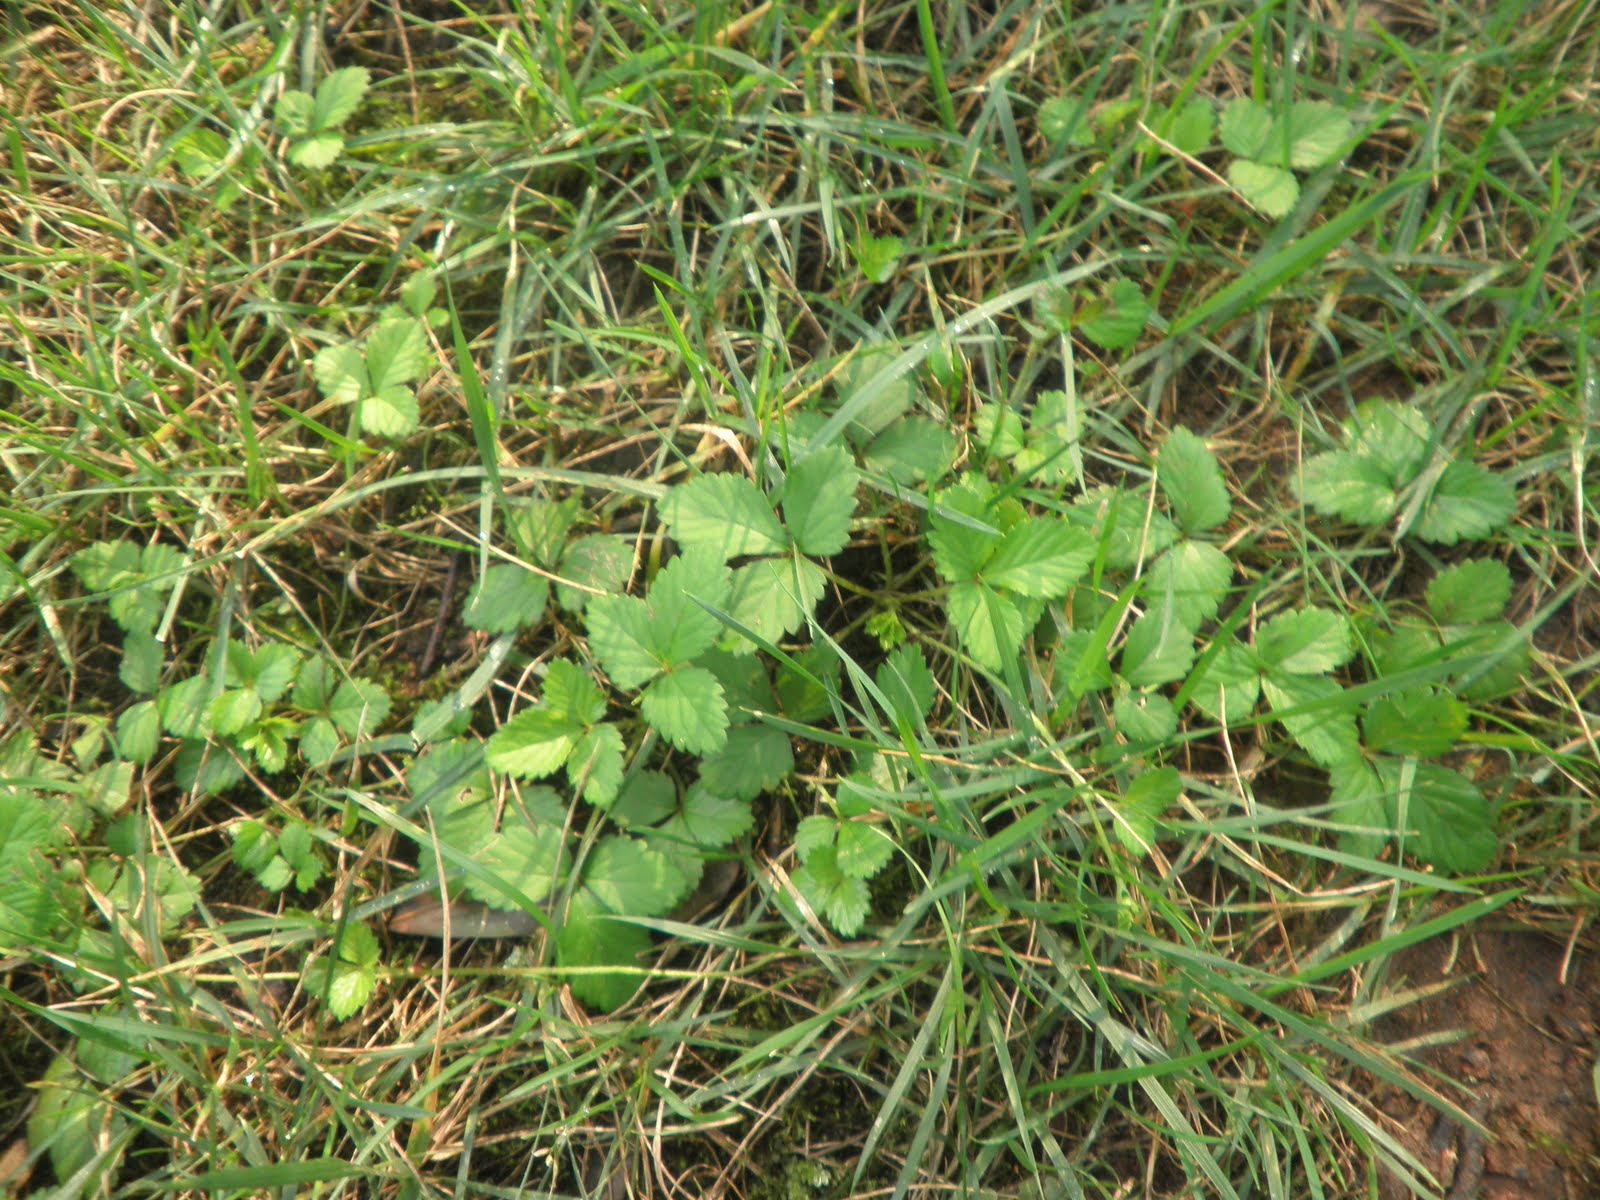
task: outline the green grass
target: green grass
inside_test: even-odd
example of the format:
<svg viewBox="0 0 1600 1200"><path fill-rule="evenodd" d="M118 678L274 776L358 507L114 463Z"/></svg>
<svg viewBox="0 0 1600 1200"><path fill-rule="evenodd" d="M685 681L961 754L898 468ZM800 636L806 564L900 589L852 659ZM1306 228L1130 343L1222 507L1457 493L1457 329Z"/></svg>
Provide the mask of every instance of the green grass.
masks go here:
<svg viewBox="0 0 1600 1200"><path fill-rule="evenodd" d="M316 5L6 5L0 83L8 182L0 205L0 978L12 1089L0 1116L38 1195L287 1194L366 1196L654 1195L1347 1196L1375 1194L1379 1169L1438 1194L1377 1095L1399 1089L1447 1109L1463 1098L1382 1042L1375 1020L1408 985L1388 969L1398 949L1497 913L1566 935L1595 914L1595 314L1595 39L1580 4L1325 7L1166 3L1066 13L1020 5L648 6L353 5L347 27ZM1221 140L1170 154L1173 114L1244 97L1276 113L1316 100L1350 118L1326 165L1292 164L1299 197L1281 221L1256 211ZM754 745L788 744L793 764L716 802L722 835L613 808L578 740L614 728L619 772L681 785L750 763L716 760L713 686ZM1353 444L1345 424L1374 399L1420 411L1423 451L1369 521L1299 498L1309 463ZM682 498L723 474L765 533L731 564L773 561L767 606L703 580L680 596L663 567L724 531ZM421 942L386 931L394 908L433 889L440 871L535 931L525 942ZM276 100L352 66L370 73L330 166L296 165ZM539 705L552 662L576 663L604 700L501 772L477 747ZM1454 542L1423 540L1451 462L1474 463L1514 489L1514 507ZM1209 612L1163 634L1163 537L1225 566ZM1429 609L1429 582L1469 559L1504 565L1506 602L1456 623ZM592 594L641 596L681 638L629 683L628 606ZM367 335L399 304L417 328L415 369L382 375ZM1215 687L1238 655L1268 698L1223 712ZM1440 785L1473 791L1457 810L1470 847L1428 832ZM1309 608L1332 622L1299 658L1271 648ZM1409 730L1449 726L1438 751L1379 735L1387 702ZM373 433L366 394L417 410L398 437ZM324 364L361 347L371 376L341 395ZM732 860L733 883L690 912L692 876ZM665 715L650 675L694 682L688 710ZM898 637L929 670L925 684L885 662ZM1134 704L1173 712L1171 727L1138 736ZM596 534L619 556L608 575L577 547ZM1040 109L1065 97L1071 126L1051 140ZM1192 515L1216 462L1215 520ZM858 490L804 482L808 458ZM510 590L471 605L486 576Z"/></svg>

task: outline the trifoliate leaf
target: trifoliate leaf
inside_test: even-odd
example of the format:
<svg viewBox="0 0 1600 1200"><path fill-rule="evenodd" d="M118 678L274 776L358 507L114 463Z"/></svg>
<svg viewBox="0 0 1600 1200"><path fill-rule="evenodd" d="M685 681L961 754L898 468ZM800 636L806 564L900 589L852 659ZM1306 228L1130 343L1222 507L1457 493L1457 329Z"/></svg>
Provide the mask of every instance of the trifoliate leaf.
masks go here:
<svg viewBox="0 0 1600 1200"><path fill-rule="evenodd" d="M1240 158L1229 163L1227 169L1228 181L1252 207L1273 220L1280 220L1291 212L1299 199L1300 189L1294 175L1286 169Z"/></svg>
<svg viewBox="0 0 1600 1200"><path fill-rule="evenodd" d="M1300 101L1291 106L1289 116L1289 166L1301 170L1316 169L1334 162L1351 138L1353 126L1347 113L1330 103L1321 101Z"/></svg>
<svg viewBox="0 0 1600 1200"><path fill-rule="evenodd" d="M685 793L681 813L662 827L678 837L704 849L716 849L727 845L750 830L754 819L750 804L746 801L716 795L705 786L693 785Z"/></svg>
<svg viewBox="0 0 1600 1200"><path fill-rule="evenodd" d="M947 612L964 650L981 666L998 673L1015 660L1028 630L1022 613L1013 602L984 584L962 582L951 587L947 603Z"/></svg>
<svg viewBox="0 0 1600 1200"><path fill-rule="evenodd" d="M345 123L359 105L369 85L370 75L363 67L349 67L330 72L318 85L310 118L310 126L318 131L338 128Z"/></svg>
<svg viewBox="0 0 1600 1200"><path fill-rule="evenodd" d="M556 582L557 598L562 608L570 612L582 612L596 593L608 594L617 591L627 579L632 567L633 553L629 542L614 535L596 534L578 539L570 545L560 559L559 576L567 582Z"/></svg>
<svg viewBox="0 0 1600 1200"><path fill-rule="evenodd" d="M870 907L869 894L865 880L847 876L839 869L833 848L829 846L816 849L802 866L792 873L792 881L810 906L824 918L841 936L854 937L862 928Z"/></svg>
<svg viewBox="0 0 1600 1200"><path fill-rule="evenodd" d="M1090 533L1098 548L1103 543L1106 567L1116 570L1130 569L1142 561L1153 558L1178 540L1177 528L1163 513L1151 512L1145 496L1118 488L1101 487L1091 490L1074 505L1067 515L1073 524Z"/></svg>
<svg viewBox="0 0 1600 1200"><path fill-rule="evenodd" d="M519 817L508 815L506 826L483 846L476 856L477 863L496 880L519 893L528 903L537 903L549 896L559 879L558 873L564 869L563 854L565 843L561 827L557 825L530 826ZM463 883L470 896L493 908L503 910L519 909L523 905L510 897L506 890L477 875L469 875Z"/></svg>
<svg viewBox="0 0 1600 1200"><path fill-rule="evenodd" d="M835 863L842 874L853 878L865 880L873 877L887 864L895 849L895 842L878 826L859 821L848 820L838 823L834 847Z"/></svg>
<svg viewBox="0 0 1600 1200"><path fill-rule="evenodd" d="M619 730L609 723L594 727L577 739L567 764L568 778L586 801L603 810L615 800L622 782L625 764L623 739Z"/></svg>
<svg viewBox="0 0 1600 1200"><path fill-rule="evenodd" d="M1176 711L1168 698L1158 692L1123 692L1115 698L1113 709L1118 731L1133 744L1163 742L1176 732L1178 720Z"/></svg>
<svg viewBox="0 0 1600 1200"><path fill-rule="evenodd" d="M1169 435L1160 453L1157 479L1177 523L1186 532L1191 534L1212 529L1224 523L1231 512L1231 500L1216 459L1203 440L1184 427L1176 427Z"/></svg>
<svg viewBox="0 0 1600 1200"><path fill-rule="evenodd" d="M1145 593L1152 607L1165 607L1174 612L1181 623L1194 630L1215 616L1227 592L1234 568L1228 556L1214 545L1186 540L1178 543L1156 560L1146 575Z"/></svg>
<svg viewBox="0 0 1600 1200"><path fill-rule="evenodd" d="M342 681L336 688L328 706L328 716L345 735L352 738L373 733L387 719L391 706L390 696L381 685L365 677L356 677Z"/></svg>
<svg viewBox="0 0 1600 1200"><path fill-rule="evenodd" d="M1191 703L1212 720L1228 726L1236 726L1250 717L1260 696L1260 666L1253 653L1234 638L1230 638L1205 666L1190 697Z"/></svg>
<svg viewBox="0 0 1600 1200"><path fill-rule="evenodd" d="M1310 607L1300 611L1281 614L1264 624L1257 632L1256 649L1266 671L1273 675L1307 675L1328 672L1346 663L1354 651L1349 623L1344 617L1324 609Z"/></svg>
<svg viewBox="0 0 1600 1200"><path fill-rule="evenodd" d="M981 570L982 579L991 586L1036 598L1057 598L1063 596L1082 575L1094 558L1096 547L1090 536L1060 518L1031 518L1012 528L1002 538Z"/></svg>
<svg viewBox="0 0 1600 1200"><path fill-rule="evenodd" d="M1423 861L1451 873L1474 873L1491 866L1500 849L1490 806L1473 783L1458 773L1434 764L1381 757L1375 764L1395 821L1415 831L1415 836L1407 839L1405 847Z"/></svg>
<svg viewBox="0 0 1600 1200"><path fill-rule="evenodd" d="M485 747L487 760L492 767L522 779L544 778L559 769L570 756L582 729L565 716L543 708L532 708L524 711L506 723L490 738Z"/></svg>
<svg viewBox="0 0 1600 1200"><path fill-rule="evenodd" d="M1016 473L1047 483L1069 481L1081 486L1083 479L1083 458L1081 444L1080 413L1063 390L1053 389L1039 394L1028 417L1028 436L1026 446L1012 459Z"/></svg>
<svg viewBox="0 0 1600 1200"><path fill-rule="evenodd" d="M590 648L616 687L627 690L638 687L659 673L662 667L653 650L651 615L643 601L627 596L603 596L593 598L587 607L586 620Z"/></svg>
<svg viewBox="0 0 1600 1200"><path fill-rule="evenodd" d="M1469 461L1457 460L1447 466L1430 493L1413 531L1419 538L1445 545L1453 545L1464 539L1475 540L1485 537L1508 522L1516 509L1516 494L1503 477Z"/></svg>
<svg viewBox="0 0 1600 1200"><path fill-rule="evenodd" d="M915 727L918 718L925 719L931 713L936 695L936 681L921 650L917 646L905 645L893 652L877 670L874 681L892 705L889 715Z"/></svg>
<svg viewBox="0 0 1600 1200"><path fill-rule="evenodd" d="M1145 856L1156 838L1159 820L1163 813L1177 801L1182 791L1182 779L1177 770L1169 766L1142 773L1131 782L1116 805L1117 819L1113 828L1117 838L1130 853L1139 857Z"/></svg>
<svg viewBox="0 0 1600 1200"><path fill-rule="evenodd" d="M1399 497L1387 473L1379 463L1351 452L1335 451L1315 456L1304 464L1298 484L1299 493L1303 501L1325 515L1335 516L1355 524L1371 527L1382 526L1393 516L1398 507Z"/></svg>
<svg viewBox="0 0 1600 1200"><path fill-rule="evenodd" d="M860 476L850 455L839 446L831 446L812 453L792 466L782 491L781 500L784 522L800 551L805 554L820 557L836 554L848 544L850 525L856 506L856 492Z"/></svg>
<svg viewBox="0 0 1600 1200"><path fill-rule="evenodd" d="M675 746L689 753L702 755L715 752L725 744L728 727L727 711L721 687L710 672L698 667L688 667L660 676L640 695L640 710L647 722Z"/></svg>
<svg viewBox="0 0 1600 1200"><path fill-rule="evenodd" d="M669 869L661 853L626 835L614 834L604 838L594 847L584 866L582 886L591 892L605 909L614 913L637 916L655 916L668 912L680 897L677 890L677 879Z"/></svg>
<svg viewBox="0 0 1600 1200"><path fill-rule="evenodd" d="M1188 674L1196 655L1193 632L1171 607L1155 607L1137 620L1129 631L1122 653L1121 675L1135 687L1154 687L1180 680Z"/></svg>
<svg viewBox="0 0 1600 1200"><path fill-rule="evenodd" d="M1478 559L1461 562L1442 571L1428 585L1426 595L1429 611L1440 625L1456 625L1491 620L1501 616L1510 597L1512 584L1510 573L1503 563L1494 560Z"/></svg>
<svg viewBox="0 0 1600 1200"><path fill-rule="evenodd" d="M391 315L381 319L367 337L364 350L370 392L379 395L395 390L409 393L406 386L423 374L431 363L432 353L422 322L408 315Z"/></svg>
<svg viewBox="0 0 1600 1200"><path fill-rule="evenodd" d="M1151 309L1140 286L1131 280L1119 279L1113 282L1105 295L1088 302L1080 312L1075 325L1083 335L1106 350L1121 350L1132 348L1147 325Z"/></svg>
<svg viewBox="0 0 1600 1200"><path fill-rule="evenodd" d="M1354 418L1345 423L1344 429L1350 451L1378 465L1396 489L1414 480L1425 464L1431 451L1433 434L1426 416L1417 406L1384 400L1373 400L1360 405Z"/></svg>
<svg viewBox="0 0 1600 1200"><path fill-rule="evenodd" d="M1262 689L1275 717L1310 758L1320 766L1331 768L1359 757L1361 752L1352 703L1339 683L1325 676L1276 676L1269 674L1262 679Z"/></svg>
<svg viewBox="0 0 1600 1200"><path fill-rule="evenodd" d="M802 556L760 559L735 569L728 605L729 616L766 642L776 643L803 627L827 588L827 575L815 564ZM740 635L730 632L724 643L729 650L746 653L754 651L757 645Z"/></svg>
<svg viewBox="0 0 1600 1200"><path fill-rule="evenodd" d="M993 516L990 511L988 486L981 481L969 478L939 493L935 505L930 508L927 541L939 573L947 582L958 582L974 579L993 553L999 539L999 530L993 531ZM959 514L970 519L970 523L956 520L952 514Z"/></svg>
<svg viewBox="0 0 1600 1200"><path fill-rule="evenodd" d="M642 771L628 780L613 803L608 814L613 821L625 827L642 827L657 824L678 810L678 790L668 777L656 771Z"/></svg>
<svg viewBox="0 0 1600 1200"><path fill-rule="evenodd" d="M549 596L549 583L545 578L517 564L499 564L489 568L472 591L463 615L463 621L470 628L492 633L507 633L534 625L542 616Z"/></svg>
<svg viewBox="0 0 1600 1200"><path fill-rule="evenodd" d="M360 403L359 422L362 429L384 438L396 439L404 437L415 431L419 423L419 410L415 396L405 385L389 387L365 397Z"/></svg>
<svg viewBox="0 0 1600 1200"><path fill-rule="evenodd" d="M161 722L156 701L144 701L129 707L118 719L116 726L117 757L132 763L147 764L154 756L160 744Z"/></svg>
<svg viewBox="0 0 1600 1200"><path fill-rule="evenodd" d="M588 726L603 719L606 711L605 697L583 668L567 660L557 659L547 665L540 706L578 726Z"/></svg>
<svg viewBox="0 0 1600 1200"><path fill-rule="evenodd" d="M942 425L924 417L908 416L893 423L874 439L864 452L863 459L867 467L882 474L901 487L937 481L947 474L955 458L956 446L954 436Z"/></svg>
<svg viewBox="0 0 1600 1200"><path fill-rule="evenodd" d="M574 996L596 1010L611 1011L624 1005L639 988L642 978L636 971L640 957L650 949L650 936L642 928L610 917L590 894L580 891L569 906L556 940L557 964L569 972L568 980ZM633 970L594 970L603 967L628 968Z"/></svg>
<svg viewBox="0 0 1600 1200"><path fill-rule="evenodd" d="M723 560L746 555L780 553L787 549L788 539L768 500L751 480L738 474L704 475L673 488L659 504L659 514L680 546L705 546Z"/></svg>
<svg viewBox="0 0 1600 1200"><path fill-rule="evenodd" d="M159 687L162 664L163 650L162 644L150 633L142 631L131 631L124 636L122 660L119 670L119 678L130 691L140 694L154 694Z"/></svg>
<svg viewBox="0 0 1600 1200"><path fill-rule="evenodd" d="M289 755L289 740L297 731L297 724L287 718L268 716L244 732L240 740L240 747L253 754L260 769L269 774L277 773L286 767Z"/></svg>
<svg viewBox="0 0 1600 1200"><path fill-rule="evenodd" d="M1270 112L1264 105L1245 97L1234 98L1224 109L1220 123L1220 137L1225 148L1233 154L1242 158L1253 158L1263 150L1273 123Z"/></svg>
<svg viewBox="0 0 1600 1200"><path fill-rule="evenodd" d="M1368 704L1362 723L1366 746L1372 751L1403 756L1439 757L1452 750L1468 725L1468 707L1447 693L1436 692L1426 687L1406 689Z"/></svg>
<svg viewBox="0 0 1600 1200"><path fill-rule="evenodd" d="M735 728L729 732L727 742L720 751L701 760L700 779L714 794L731 799L748 800L775 786L791 774L795 765L789 736L782 731L765 725L756 724Z"/></svg>

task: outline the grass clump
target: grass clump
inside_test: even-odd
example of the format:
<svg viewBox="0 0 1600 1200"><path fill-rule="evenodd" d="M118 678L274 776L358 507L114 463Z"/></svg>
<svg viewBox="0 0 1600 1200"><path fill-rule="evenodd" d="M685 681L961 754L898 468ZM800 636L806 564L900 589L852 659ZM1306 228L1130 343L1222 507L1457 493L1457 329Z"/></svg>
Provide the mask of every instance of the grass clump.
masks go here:
<svg viewBox="0 0 1600 1200"><path fill-rule="evenodd" d="M21 1176L71 1195L317 1188L350 1196L483 1193L843 1195L980 1191L1021 1196L1376 1194L1380 1174L1423 1196L1441 1189L1375 1095L1382 1089L1449 1111L1457 1101L1374 1033L1396 952L1499 911L1587 920L1593 840L1592 318L1586 293L1593 106L1578 80L1596 49L1577 5L1475 15L1175 7L1080 14L950 7L658 11L614 2L563 10L369 4L340 26L292 5L13 11L2 66L12 184L0 204L6 345L0 360L0 918Z"/></svg>

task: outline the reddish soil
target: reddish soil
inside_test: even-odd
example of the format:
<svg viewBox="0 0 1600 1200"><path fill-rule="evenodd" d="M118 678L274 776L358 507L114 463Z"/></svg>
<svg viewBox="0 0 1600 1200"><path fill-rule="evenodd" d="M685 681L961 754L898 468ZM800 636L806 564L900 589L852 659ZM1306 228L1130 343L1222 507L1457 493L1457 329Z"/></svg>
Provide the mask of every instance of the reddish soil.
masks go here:
<svg viewBox="0 0 1600 1200"><path fill-rule="evenodd" d="M1596 1098L1597 1031L1600 1027L1600 957L1582 953L1569 956L1562 945L1536 933L1479 931L1422 944L1400 955L1393 977L1396 988L1421 987L1455 980L1456 986L1387 1018L1378 1030L1382 1040L1393 1046L1459 1031L1460 1039L1416 1052L1417 1061L1464 1084L1465 1092L1445 1094L1479 1120L1483 1132L1455 1123L1406 1096L1393 1096L1384 1106L1397 1123L1401 1139L1435 1175L1447 1200L1592 1200L1600 1195L1600 1111ZM1394 1179L1383 1180L1383 1200L1401 1200L1411 1194Z"/></svg>

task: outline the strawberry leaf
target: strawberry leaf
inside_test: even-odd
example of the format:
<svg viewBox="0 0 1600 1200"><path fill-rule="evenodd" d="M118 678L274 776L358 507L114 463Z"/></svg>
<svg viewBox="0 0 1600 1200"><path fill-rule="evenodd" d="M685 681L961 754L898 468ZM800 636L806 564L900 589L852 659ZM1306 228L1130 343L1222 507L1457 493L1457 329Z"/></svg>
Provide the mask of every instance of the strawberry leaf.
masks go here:
<svg viewBox="0 0 1600 1200"><path fill-rule="evenodd" d="M1460 541L1484 538L1509 520L1517 508L1515 493L1505 479L1472 462L1457 460L1447 466L1429 495L1414 530L1418 537L1445 545L1454 545Z"/></svg>
<svg viewBox="0 0 1600 1200"><path fill-rule="evenodd" d="M659 506L660 515L676 541L683 547L699 546L715 553L723 560L746 555L780 553L788 548L788 537L766 498L752 481L742 475L704 475L672 489Z"/></svg>
<svg viewBox="0 0 1600 1200"><path fill-rule="evenodd" d="M783 488L781 499L784 522L802 554L820 557L836 554L848 544L850 523L856 509L856 492L860 476L850 455L837 445L816 451L793 465Z"/></svg>
<svg viewBox="0 0 1600 1200"><path fill-rule="evenodd" d="M647 722L675 746L689 753L702 755L716 752L726 743L728 718L724 696L720 685L709 671L698 667L688 667L660 676L645 690L640 699L640 710Z"/></svg>
<svg viewBox="0 0 1600 1200"><path fill-rule="evenodd" d="M533 625L541 618L548 600L549 584L545 578L517 564L499 564L489 568L473 590L463 614L463 621L470 628L492 633L508 633Z"/></svg>
<svg viewBox="0 0 1600 1200"><path fill-rule="evenodd" d="M1231 513L1231 501L1217 461L1203 440L1184 427L1176 427L1169 435L1161 451L1158 466L1158 482L1181 529L1190 534L1206 531L1223 524Z"/></svg>
<svg viewBox="0 0 1600 1200"><path fill-rule="evenodd" d="M1504 564L1494 560L1478 559L1461 562L1440 572L1428 585L1426 596L1429 611L1440 625L1467 624L1499 618L1510 598L1512 583L1510 574Z"/></svg>
<svg viewBox="0 0 1600 1200"><path fill-rule="evenodd" d="M1274 675L1310 675L1331 671L1347 662L1354 651L1349 624L1345 618L1323 609L1311 607L1303 610L1279 615L1261 627L1256 636L1256 649L1267 671Z"/></svg>
<svg viewBox="0 0 1600 1200"><path fill-rule="evenodd" d="M1006 532L982 568L982 579L991 586L1038 598L1057 598L1065 595L1088 567L1094 556L1095 544L1086 533L1060 519L1027 519Z"/></svg>

